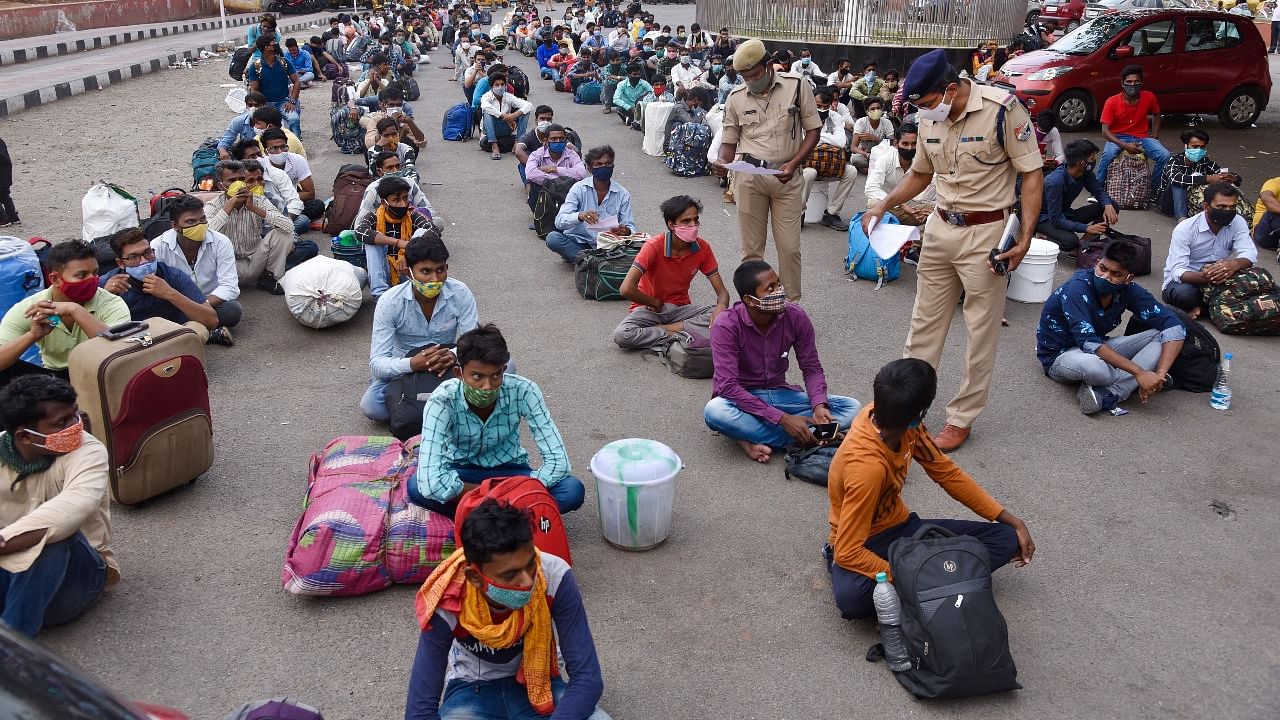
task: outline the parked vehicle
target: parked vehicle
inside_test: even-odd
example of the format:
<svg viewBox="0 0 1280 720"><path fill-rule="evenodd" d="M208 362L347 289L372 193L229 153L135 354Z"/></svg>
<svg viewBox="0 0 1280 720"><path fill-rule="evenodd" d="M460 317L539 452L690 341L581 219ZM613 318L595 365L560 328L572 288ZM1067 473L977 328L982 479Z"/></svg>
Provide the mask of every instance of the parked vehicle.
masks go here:
<svg viewBox="0 0 1280 720"><path fill-rule="evenodd" d="M1039 0L1028 0L1027 5L1027 9L1025 17L1025 24L1029 25L1037 20L1041 13L1043 3Z"/></svg>
<svg viewBox="0 0 1280 720"><path fill-rule="evenodd" d="M1081 131L1096 122L1105 99L1119 92L1121 69L1132 64L1144 68L1144 89L1155 93L1165 114L1216 114L1224 126L1236 128L1250 127L1267 106L1272 87L1267 60L1267 48L1251 19L1219 11L1144 9L1107 14L1094 19L1045 48L1010 60L1001 70L1033 115L1048 107L1058 115L1063 131Z"/></svg>
<svg viewBox="0 0 1280 720"><path fill-rule="evenodd" d="M1126 10L1149 8L1156 9L1190 9L1196 7L1190 0L1095 0L1087 5L1084 14L1084 20L1089 20L1104 14L1109 14Z"/></svg>
<svg viewBox="0 0 1280 720"><path fill-rule="evenodd" d="M1040 17L1041 21L1054 21L1068 33L1073 31L1081 25L1087 5L1086 0L1049 0L1044 5Z"/></svg>

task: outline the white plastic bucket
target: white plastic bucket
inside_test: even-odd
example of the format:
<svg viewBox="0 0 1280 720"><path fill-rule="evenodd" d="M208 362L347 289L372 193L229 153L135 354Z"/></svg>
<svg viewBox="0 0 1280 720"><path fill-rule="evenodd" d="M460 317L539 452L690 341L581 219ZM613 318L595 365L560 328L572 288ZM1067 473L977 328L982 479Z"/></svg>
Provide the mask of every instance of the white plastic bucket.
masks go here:
<svg viewBox="0 0 1280 720"><path fill-rule="evenodd" d="M637 438L629 438L609 443L593 456L590 466L596 482L602 534L608 542L619 548L635 551L647 550L664 542L671 532L675 485L674 481L684 464L671 448L660 442Z"/></svg>
<svg viewBox="0 0 1280 720"><path fill-rule="evenodd" d="M1054 277L1060 248L1057 244L1047 240L1033 238L1028 252L1017 268L1011 274L1007 294L1007 299L1027 303L1043 303L1050 297L1054 289Z"/></svg>
<svg viewBox="0 0 1280 720"><path fill-rule="evenodd" d="M803 219L806 224L815 224L820 222L825 214L829 199L826 182L815 182L812 187L807 200Z"/></svg>

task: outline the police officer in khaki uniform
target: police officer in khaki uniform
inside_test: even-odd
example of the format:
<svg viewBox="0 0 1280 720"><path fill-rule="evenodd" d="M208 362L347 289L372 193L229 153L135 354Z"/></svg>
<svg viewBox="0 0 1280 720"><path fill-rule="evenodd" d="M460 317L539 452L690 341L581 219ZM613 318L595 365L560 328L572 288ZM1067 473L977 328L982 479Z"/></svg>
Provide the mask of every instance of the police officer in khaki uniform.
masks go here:
<svg viewBox="0 0 1280 720"><path fill-rule="evenodd" d="M777 71L770 67L763 43L756 38L742 43L733 54L733 66L745 81L728 94L725 106L719 163L726 164L737 158L758 167L781 170L781 175L735 173L733 183L739 219L743 260L763 259L767 230L771 224L779 260L780 274L788 299L794 301L801 297L801 258L800 237L805 198L800 172L818 140L822 122L818 115L812 89L807 80L798 74Z"/></svg>
<svg viewBox="0 0 1280 720"><path fill-rule="evenodd" d="M1007 92L960 78L941 49L920 57L911 67L904 82L904 96L919 108L919 139L912 167L897 188L862 217L864 231L890 208L910 200L936 180L937 209L926 222L917 273L917 293L904 354L938 366L957 303L964 294L964 317L968 332L966 367L960 391L946 407L946 426L934 440L944 453L958 448L968 439L973 422L985 406L991 381L1008 279L997 274L990 261L990 252L998 246L1015 200L1015 180L1021 174L1021 228L1013 248L996 256L1014 270L1028 251L1041 205L1042 163L1029 113Z"/></svg>

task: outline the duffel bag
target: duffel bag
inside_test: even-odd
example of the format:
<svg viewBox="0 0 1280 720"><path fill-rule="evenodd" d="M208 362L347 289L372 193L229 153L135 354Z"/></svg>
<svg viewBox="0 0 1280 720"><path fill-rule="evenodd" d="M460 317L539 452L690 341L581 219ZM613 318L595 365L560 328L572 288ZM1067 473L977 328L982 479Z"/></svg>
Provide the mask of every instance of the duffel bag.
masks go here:
<svg viewBox="0 0 1280 720"><path fill-rule="evenodd" d="M407 441L414 436L421 434L425 407L428 397L442 382L453 375L447 374L443 377L431 372L412 372L392 379L387 385L384 397L389 414L389 425L392 435L402 441ZM409 351L405 357L411 358L431 346L423 346Z"/></svg>
<svg viewBox="0 0 1280 720"><path fill-rule="evenodd" d="M682 377L696 379L705 379L713 377L714 369L710 340L708 336L695 331L686 330L674 334L666 345L658 347L657 352L662 362L672 373Z"/></svg>
<svg viewBox="0 0 1280 720"><path fill-rule="evenodd" d="M644 243L629 240L610 249L584 249L578 256L575 263L575 284L580 295L585 299L599 301L623 300L620 290L621 284Z"/></svg>
<svg viewBox="0 0 1280 720"><path fill-rule="evenodd" d="M1092 238L1088 243L1080 248L1076 258L1077 267L1081 269L1093 269L1096 265L1108 243L1113 240L1123 240L1133 244L1137 252L1133 270L1136 277L1150 275L1152 271L1152 239L1109 230L1105 235Z"/></svg>
<svg viewBox="0 0 1280 720"><path fill-rule="evenodd" d="M827 487L829 468L840 445L836 444L818 445L808 447L792 446L787 448L785 462L784 475L788 480L798 479L811 484Z"/></svg>
<svg viewBox="0 0 1280 720"><path fill-rule="evenodd" d="M841 179L845 176L845 167L847 163L847 152L842 148L828 144L819 144L814 149L806 162L806 167L815 169L820 178Z"/></svg>

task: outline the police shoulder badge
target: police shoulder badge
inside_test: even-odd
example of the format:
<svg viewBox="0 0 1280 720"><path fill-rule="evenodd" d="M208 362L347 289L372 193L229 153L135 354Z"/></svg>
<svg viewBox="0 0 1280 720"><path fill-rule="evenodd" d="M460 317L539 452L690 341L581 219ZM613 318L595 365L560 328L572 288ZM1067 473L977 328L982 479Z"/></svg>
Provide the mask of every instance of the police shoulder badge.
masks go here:
<svg viewBox="0 0 1280 720"><path fill-rule="evenodd" d="M1015 137L1019 142L1023 142L1029 139L1032 133L1032 128L1030 122L1025 122L1016 126L1015 131Z"/></svg>

